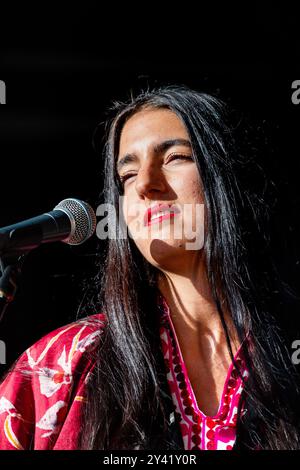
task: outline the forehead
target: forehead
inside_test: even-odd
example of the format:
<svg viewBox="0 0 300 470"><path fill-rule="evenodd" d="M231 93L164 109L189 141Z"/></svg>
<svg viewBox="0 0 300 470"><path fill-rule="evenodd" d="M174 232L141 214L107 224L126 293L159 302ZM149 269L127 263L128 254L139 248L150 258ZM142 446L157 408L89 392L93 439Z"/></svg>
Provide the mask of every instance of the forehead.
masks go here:
<svg viewBox="0 0 300 470"><path fill-rule="evenodd" d="M147 109L138 112L129 118L126 122L121 132L120 143L119 147L120 153L135 145L142 144L149 145L152 143L154 144L159 141L180 138L190 140L186 129L180 118L173 112L167 109Z"/></svg>

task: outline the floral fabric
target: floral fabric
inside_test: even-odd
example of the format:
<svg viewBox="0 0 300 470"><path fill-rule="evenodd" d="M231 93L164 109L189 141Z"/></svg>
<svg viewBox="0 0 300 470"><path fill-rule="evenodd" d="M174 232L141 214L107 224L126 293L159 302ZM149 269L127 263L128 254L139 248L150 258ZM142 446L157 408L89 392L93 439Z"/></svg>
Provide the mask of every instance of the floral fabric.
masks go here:
<svg viewBox="0 0 300 470"><path fill-rule="evenodd" d="M59 328L43 337L23 353L0 385L0 450L15 450L31 449L42 450L67 450L78 449L78 442L82 405L85 400L85 390L89 375L94 366L88 353L99 345L99 340L105 326L106 318L104 314L97 314ZM207 417L198 408L170 316L169 309L165 299L160 296L160 334L162 349L166 366L167 381L180 425L185 450L200 449L206 450L217 449L232 449L235 439L237 409L242 389L242 381L232 364L229 368L219 409L215 417ZM239 349L235 356L236 362L241 366L245 379L247 374Z"/></svg>

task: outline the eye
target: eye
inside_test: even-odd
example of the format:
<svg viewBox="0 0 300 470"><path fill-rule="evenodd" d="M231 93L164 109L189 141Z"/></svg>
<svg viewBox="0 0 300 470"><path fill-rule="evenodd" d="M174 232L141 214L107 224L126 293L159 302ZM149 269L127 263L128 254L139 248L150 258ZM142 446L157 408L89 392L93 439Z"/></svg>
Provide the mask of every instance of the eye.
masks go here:
<svg viewBox="0 0 300 470"><path fill-rule="evenodd" d="M188 160L193 161L193 157L190 155L186 155L178 153L179 154L175 153L168 156L170 157L167 159L167 163L172 161L175 160ZM119 175L119 179L122 185L124 185L127 180L133 176L136 176L136 173L129 173L129 172L123 175Z"/></svg>
<svg viewBox="0 0 300 470"><path fill-rule="evenodd" d="M136 175L131 173L126 173L128 174L120 175L119 177L121 184L124 184L126 180L127 180L131 177Z"/></svg>
<svg viewBox="0 0 300 470"><path fill-rule="evenodd" d="M188 160L192 161L193 159L191 155L177 154L171 154L168 159L167 162L168 162L179 159L180 160Z"/></svg>

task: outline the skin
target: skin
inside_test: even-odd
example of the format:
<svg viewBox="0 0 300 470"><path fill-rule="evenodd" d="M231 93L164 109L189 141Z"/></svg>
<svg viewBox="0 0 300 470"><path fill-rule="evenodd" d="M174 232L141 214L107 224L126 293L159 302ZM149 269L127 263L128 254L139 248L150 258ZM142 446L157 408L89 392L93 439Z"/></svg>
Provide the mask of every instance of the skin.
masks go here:
<svg viewBox="0 0 300 470"><path fill-rule="evenodd" d="M183 230L192 221L193 230L198 227L199 233L205 233L205 219L201 220L202 226L196 224L195 212L197 204L204 204L204 198L201 179L189 145L177 143L157 152L157 148L162 142L181 139L190 142L189 136L183 123L175 113L165 109L144 109L129 118L122 129L119 147L118 163L126 155L134 156L134 160L118 169L120 177L128 177L124 183L124 197L123 208L124 218L130 233L140 251L147 260L159 270L158 287L168 302L171 317L199 409L208 416L213 416L217 413L227 374L231 361L224 333L205 272L205 260L202 241L199 248L193 250L187 249L188 238ZM173 203L182 211L173 218L149 226L142 225L145 210L156 203ZM239 345L229 312L225 312L225 318L230 331L233 353L237 351ZM174 223L182 222L181 238L174 237ZM185 204L192 204L192 216L184 213Z"/></svg>

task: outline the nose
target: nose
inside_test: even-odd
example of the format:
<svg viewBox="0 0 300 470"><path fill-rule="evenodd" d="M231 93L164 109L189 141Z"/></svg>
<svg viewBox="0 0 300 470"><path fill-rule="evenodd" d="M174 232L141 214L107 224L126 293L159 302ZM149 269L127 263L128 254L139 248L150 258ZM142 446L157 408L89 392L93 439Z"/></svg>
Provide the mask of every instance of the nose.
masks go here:
<svg viewBox="0 0 300 470"><path fill-rule="evenodd" d="M152 161L141 166L137 175L135 185L137 193L141 197L147 197L153 193L166 191L167 187L167 182L160 168L153 163Z"/></svg>

